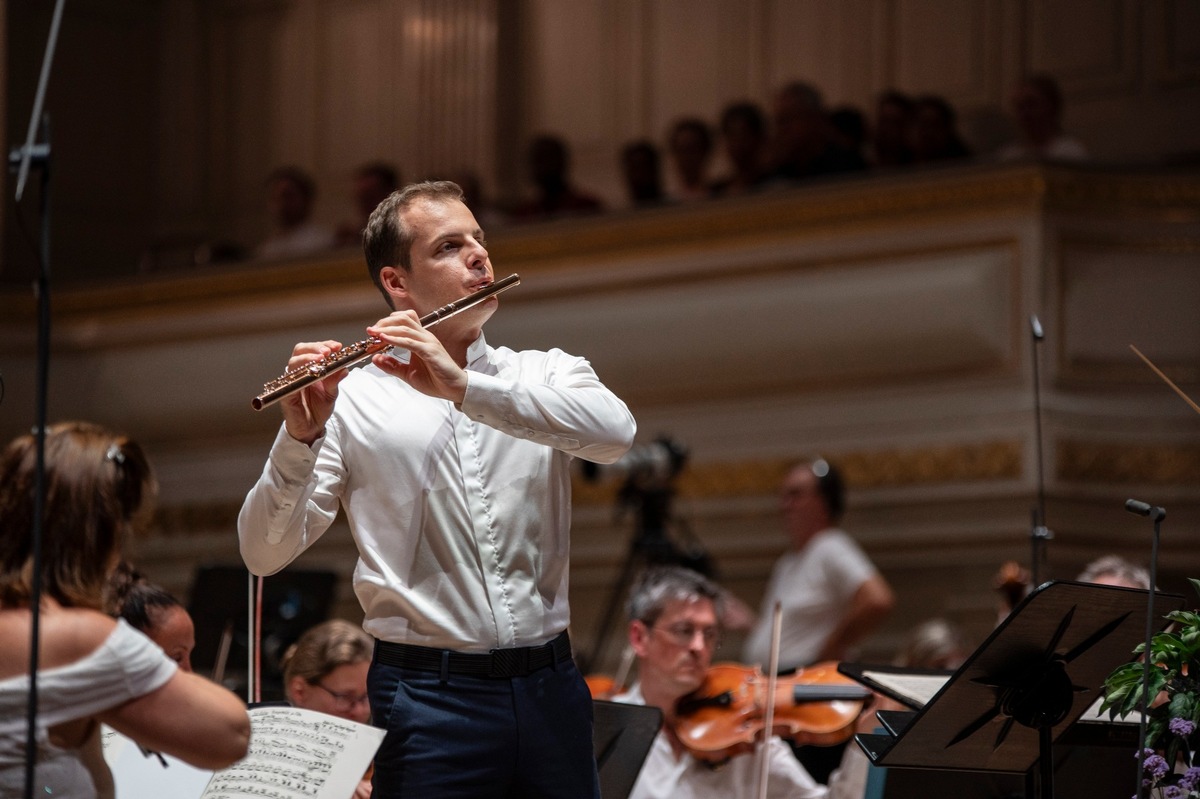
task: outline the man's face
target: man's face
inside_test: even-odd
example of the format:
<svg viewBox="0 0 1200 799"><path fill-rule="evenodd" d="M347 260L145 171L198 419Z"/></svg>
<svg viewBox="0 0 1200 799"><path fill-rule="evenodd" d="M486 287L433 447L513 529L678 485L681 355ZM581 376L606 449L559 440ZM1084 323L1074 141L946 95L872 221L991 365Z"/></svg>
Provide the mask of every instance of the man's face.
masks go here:
<svg viewBox="0 0 1200 799"><path fill-rule="evenodd" d="M422 315L477 291L493 283L493 272L483 233L469 209L459 201L418 199L401 212L401 223L413 232L413 242L410 252L411 268L404 276L406 302L396 306L411 309ZM438 328L468 323L478 328L498 308L498 299L490 298L471 309L442 323Z"/></svg>
<svg viewBox="0 0 1200 799"><path fill-rule="evenodd" d="M790 472L781 485L780 504L785 526L794 539L807 540L808 536L824 528L829 523L828 514L824 501L819 492L817 479L809 466L800 466Z"/></svg>
<svg viewBox="0 0 1200 799"><path fill-rule="evenodd" d="M671 600L658 618L651 626L637 620L630 642L641 661L639 667L642 683L653 683L658 692L680 697L687 695L702 685L717 647L720 633L716 611L712 601L707 599Z"/></svg>
<svg viewBox="0 0 1200 799"><path fill-rule="evenodd" d="M303 188L290 179L286 178L277 178L269 185L269 204L272 216L276 223L281 227L288 228L299 225L306 221L310 213L310 201Z"/></svg>

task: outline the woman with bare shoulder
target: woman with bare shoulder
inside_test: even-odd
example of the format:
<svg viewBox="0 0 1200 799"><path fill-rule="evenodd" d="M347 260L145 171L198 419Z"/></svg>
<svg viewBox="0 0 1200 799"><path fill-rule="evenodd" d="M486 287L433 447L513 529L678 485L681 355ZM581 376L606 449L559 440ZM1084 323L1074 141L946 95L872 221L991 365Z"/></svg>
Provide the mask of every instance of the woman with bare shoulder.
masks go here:
<svg viewBox="0 0 1200 799"><path fill-rule="evenodd" d="M147 514L156 486L143 450L135 442L89 423L69 422L50 427L46 432L37 686L35 795L89 799L112 796L114 786L100 749L99 728L101 722L151 750L166 753L201 768L220 768L237 761L246 754L250 727L244 703L228 690L196 675L182 671L157 645L123 621L103 613L105 586L118 563L123 540ZM15 439L0 456L0 796L18 796L25 782L33 585L32 538L36 476L36 443L32 434Z"/></svg>

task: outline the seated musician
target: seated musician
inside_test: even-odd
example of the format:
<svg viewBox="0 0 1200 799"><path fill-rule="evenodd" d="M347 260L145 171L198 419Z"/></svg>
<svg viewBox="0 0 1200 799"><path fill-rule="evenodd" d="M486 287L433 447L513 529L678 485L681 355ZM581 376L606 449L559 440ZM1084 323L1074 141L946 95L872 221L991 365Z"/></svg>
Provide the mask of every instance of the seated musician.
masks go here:
<svg viewBox="0 0 1200 799"><path fill-rule="evenodd" d="M756 795L758 754L738 754L716 766L692 756L676 734L678 701L703 685L721 636L722 592L714 583L695 572L679 567L656 567L645 572L633 589L629 602L629 642L637 658L638 682L615 700L658 707L664 713L664 726L654 741L630 795L630 799L703 799L735 799ZM767 797L810 799L830 796L830 789L812 779L780 737L772 736L766 749L769 762ZM834 785L839 776L836 771L829 784Z"/></svg>

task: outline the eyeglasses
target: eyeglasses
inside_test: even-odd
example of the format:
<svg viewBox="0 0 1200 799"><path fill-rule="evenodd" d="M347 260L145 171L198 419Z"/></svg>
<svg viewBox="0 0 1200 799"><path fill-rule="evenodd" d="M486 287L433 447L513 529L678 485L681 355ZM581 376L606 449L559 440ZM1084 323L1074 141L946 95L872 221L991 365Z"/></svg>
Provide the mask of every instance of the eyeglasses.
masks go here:
<svg viewBox="0 0 1200 799"><path fill-rule="evenodd" d="M701 636L705 646L715 649L719 648L721 643L721 632L719 628L714 626L708 627L698 627L689 623L678 623L665 628L659 627L649 627L653 631L663 632L674 644L683 647L688 647L693 643L697 635Z"/></svg>
<svg viewBox="0 0 1200 799"><path fill-rule="evenodd" d="M318 681L311 684L322 689L333 698L335 707L339 710L344 711L348 711L357 705L367 703L369 699L369 695L365 693L361 694L357 694L350 692L336 692L329 689Z"/></svg>

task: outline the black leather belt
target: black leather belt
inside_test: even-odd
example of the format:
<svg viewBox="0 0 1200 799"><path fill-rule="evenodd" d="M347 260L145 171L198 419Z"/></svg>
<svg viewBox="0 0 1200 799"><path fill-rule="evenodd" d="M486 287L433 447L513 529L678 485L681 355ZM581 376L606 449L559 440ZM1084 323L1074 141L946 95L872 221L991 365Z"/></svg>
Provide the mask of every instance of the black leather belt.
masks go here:
<svg viewBox="0 0 1200 799"><path fill-rule="evenodd" d="M464 653L448 650L376 640L374 655L375 661L390 666L451 674L499 679L526 676L537 670L571 658L571 649L568 635L565 631L549 642L541 646L491 650L488 654Z"/></svg>

